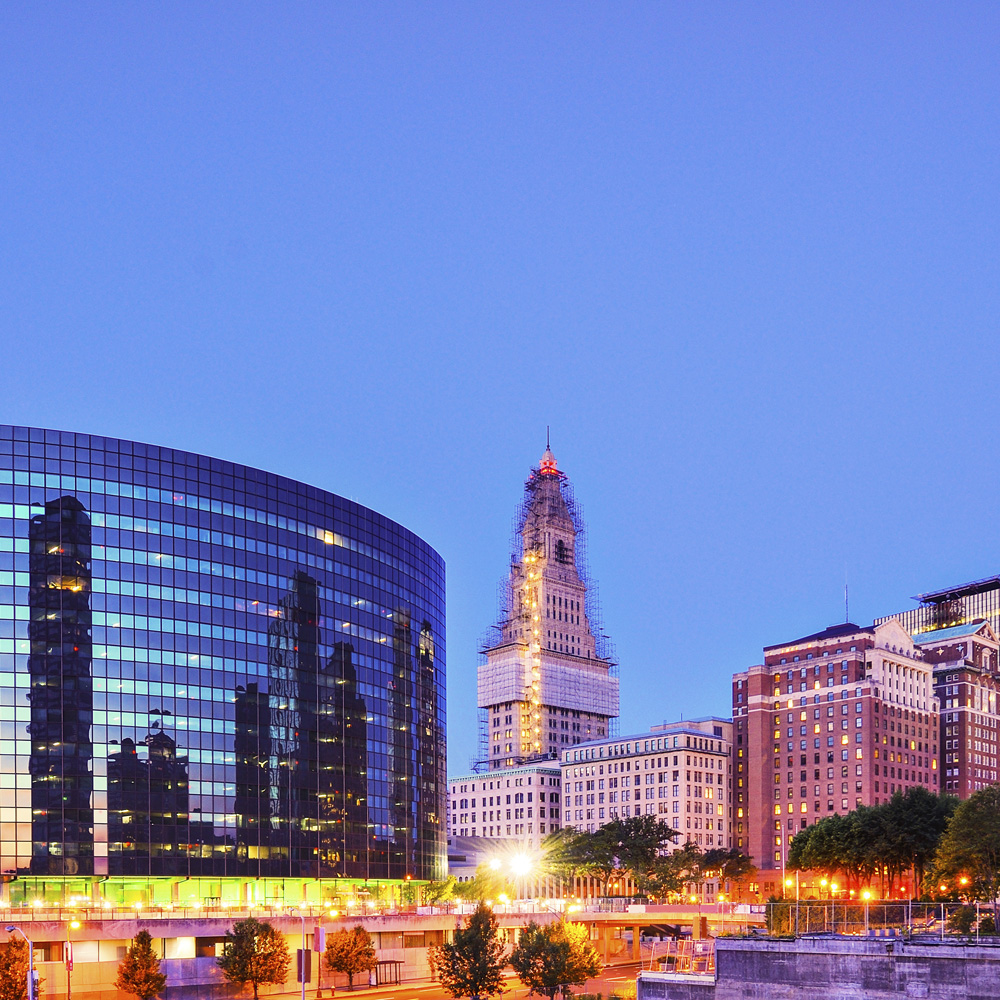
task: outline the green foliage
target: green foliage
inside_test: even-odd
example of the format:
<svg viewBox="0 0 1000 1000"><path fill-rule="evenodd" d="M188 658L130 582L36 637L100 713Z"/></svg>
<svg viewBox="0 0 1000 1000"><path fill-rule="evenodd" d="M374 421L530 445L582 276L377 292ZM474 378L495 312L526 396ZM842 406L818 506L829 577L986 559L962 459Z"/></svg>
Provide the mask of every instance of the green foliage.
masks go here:
<svg viewBox="0 0 1000 1000"><path fill-rule="evenodd" d="M683 893L685 884L715 877L741 885L754 876L757 871L750 858L736 849L714 849L704 853L692 842L688 841L679 849L670 854L658 854L647 860L646 867L631 872L641 893L656 898L666 898Z"/></svg>
<svg viewBox="0 0 1000 1000"><path fill-rule="evenodd" d="M698 880L701 876L702 867L705 857L699 848L689 840L683 847L669 855L657 856L649 867L644 871L635 873L640 892L655 898L667 897L681 893L685 883Z"/></svg>
<svg viewBox="0 0 1000 1000"><path fill-rule="evenodd" d="M499 925L491 909L481 902L463 928L456 929L453 942L435 946L430 949L431 964L435 977L447 993L453 997L468 997L474 1000L503 993L504 946L499 933Z"/></svg>
<svg viewBox="0 0 1000 1000"><path fill-rule="evenodd" d="M670 854L667 850L680 834L651 814L624 819L615 819L591 833L565 828L549 836L543 844L543 854L547 859L544 873L567 878L580 874L594 876L602 881L606 893L612 879L627 876L633 879L639 893L661 899L682 892L685 883L716 875L725 880L742 885L757 872L750 858L736 850L717 849L704 854L692 841Z"/></svg>
<svg viewBox="0 0 1000 1000"><path fill-rule="evenodd" d="M260 922L252 917L234 923L233 929L226 931L222 954L217 960L217 964L227 980L242 987L248 983L252 985L255 1000L258 996L258 987L262 984L282 984L286 980L290 962L289 950L283 935L267 922Z"/></svg>
<svg viewBox="0 0 1000 1000"><path fill-rule="evenodd" d="M586 835L572 827L562 827L547 835L541 842L541 859L539 865L539 875L570 880L579 873L582 852L578 848L578 841Z"/></svg>
<svg viewBox="0 0 1000 1000"><path fill-rule="evenodd" d="M996 920L997 901L1000 894L1000 786L992 785L978 791L955 808L934 859L934 875L936 881L953 884L963 876L969 880L966 892L977 898L992 901Z"/></svg>
<svg viewBox="0 0 1000 1000"><path fill-rule="evenodd" d="M351 929L340 929L329 935L324 955L327 968L331 971L348 975L349 988L353 988L353 978L357 973L370 971L376 967L377 959L372 937L362 926L358 925Z"/></svg>
<svg viewBox="0 0 1000 1000"><path fill-rule="evenodd" d="M0 947L0 1000L27 1000L27 976L29 968L29 949L27 944L21 937L11 937L7 944ZM39 978L36 994L40 998L42 981Z"/></svg>
<svg viewBox="0 0 1000 1000"><path fill-rule="evenodd" d="M946 796L937 796L920 786L895 793L890 801L876 806L860 807L844 816L837 814L821 819L792 838L787 861L790 869L821 871L831 877L841 875L847 885L852 878L860 885L869 882L878 874L884 895L890 895L894 884L906 871L913 870L916 895L955 805L955 800Z"/></svg>
<svg viewBox="0 0 1000 1000"><path fill-rule="evenodd" d="M163 992L167 976L159 971L159 960L153 951L151 934L145 930L140 930L132 941L125 956L119 964L115 984L117 989L135 996L141 1000L150 1000Z"/></svg>
<svg viewBox="0 0 1000 1000"><path fill-rule="evenodd" d="M618 842L617 860L620 866L625 872L637 877L652 868L665 850L679 837L679 833L671 828L668 824L651 815L642 815L616 820L601 829L611 829L612 840L617 834Z"/></svg>
<svg viewBox="0 0 1000 1000"><path fill-rule="evenodd" d="M459 882L454 885L454 895L458 898L475 902L494 901L501 895L505 895L512 899L516 894L515 887L508 877L504 875L500 869L494 869L485 863L477 866L475 877L466 882Z"/></svg>
<svg viewBox="0 0 1000 1000"><path fill-rule="evenodd" d="M954 797L935 795L926 789L918 786L907 790L905 794L896 793L888 804L888 825L894 860L903 867L912 867L915 878L915 895L920 894L926 871L933 858L950 819L958 804Z"/></svg>
<svg viewBox="0 0 1000 1000"><path fill-rule="evenodd" d="M969 934L975 924L976 916L976 909L972 906L965 905L954 911L949 917L947 923L947 930L962 934Z"/></svg>
<svg viewBox="0 0 1000 1000"><path fill-rule="evenodd" d="M510 962L521 981L531 992L552 998L561 988L564 995L569 994L569 985L580 985L599 974L603 966L589 939L587 927L562 920L542 928L532 920L521 932L518 944L512 952Z"/></svg>
<svg viewBox="0 0 1000 1000"><path fill-rule="evenodd" d="M640 884L659 867L662 854L679 835L667 824L650 815L642 815L624 819L616 818L592 833L576 832L567 835L561 846L564 864L575 872L598 878L604 885L605 895L613 877L631 875Z"/></svg>
<svg viewBox="0 0 1000 1000"><path fill-rule="evenodd" d="M735 885L740 893L747 882L753 880L758 870L751 858L744 854L734 847L729 849L717 848L705 852L698 867L701 878L717 877L722 882L729 882Z"/></svg>
<svg viewBox="0 0 1000 1000"><path fill-rule="evenodd" d="M978 928L980 935L997 935L996 924L993 914L987 914L981 917Z"/></svg>
<svg viewBox="0 0 1000 1000"><path fill-rule="evenodd" d="M738 884L747 881L757 874L757 869L750 858L734 847L729 849L717 848L705 852L701 864L701 870L704 876L717 875L721 880L733 882Z"/></svg>
<svg viewBox="0 0 1000 1000"><path fill-rule="evenodd" d="M445 880L429 882L424 888L423 894L424 900L428 905L434 905L440 903L445 903L454 898L458 882L455 876L449 875Z"/></svg>

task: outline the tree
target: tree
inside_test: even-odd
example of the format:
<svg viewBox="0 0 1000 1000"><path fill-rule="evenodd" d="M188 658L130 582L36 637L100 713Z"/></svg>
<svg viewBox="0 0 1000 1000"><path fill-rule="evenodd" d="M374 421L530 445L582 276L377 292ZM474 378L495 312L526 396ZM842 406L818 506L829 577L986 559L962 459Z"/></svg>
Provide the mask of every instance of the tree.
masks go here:
<svg viewBox="0 0 1000 1000"><path fill-rule="evenodd" d="M353 990L353 978L357 973L370 971L376 967L377 960L372 937L362 926L358 925L351 929L339 929L328 937L325 953L326 967L331 971L348 975L349 988Z"/></svg>
<svg viewBox="0 0 1000 1000"><path fill-rule="evenodd" d="M744 854L734 847L729 849L717 848L705 852L700 866L703 876L712 873L717 874L721 882L729 882L736 886L738 896L742 896L744 884L756 876L758 869L753 863L751 858Z"/></svg>
<svg viewBox="0 0 1000 1000"><path fill-rule="evenodd" d="M454 897L458 879L453 875L449 875L446 879L442 880L429 882L424 888L423 894L424 902L431 906L440 903L446 903Z"/></svg>
<svg viewBox="0 0 1000 1000"><path fill-rule="evenodd" d="M575 831L566 846L566 861L576 873L593 876L603 884L605 896L612 877L619 871L618 848L621 837L619 829L620 819L599 827L595 832L583 832Z"/></svg>
<svg viewBox="0 0 1000 1000"><path fill-rule="evenodd" d="M998 922L998 897L1000 893L1000 785L991 785L976 792L956 807L938 848L934 863L935 879L954 880L964 876L969 879L969 892L976 898L990 900L994 911L994 921Z"/></svg>
<svg viewBox="0 0 1000 1000"><path fill-rule="evenodd" d="M29 969L29 949L27 943L19 937L11 937L7 944L0 948L0 1000L27 1000L27 977ZM41 996L41 980L39 980L36 992L37 997Z"/></svg>
<svg viewBox="0 0 1000 1000"><path fill-rule="evenodd" d="M837 814L821 819L792 838L787 861L791 869L820 871L832 877L839 872L843 874L847 890L853 878L859 886L878 876L883 894L891 895L895 881L909 869L913 872L914 894L918 895L925 870L939 843L955 804L953 797L935 795L921 787L913 787L905 793L897 792L890 801L876 806L861 807L843 816Z"/></svg>
<svg viewBox="0 0 1000 1000"><path fill-rule="evenodd" d="M895 793L887 805L890 827L893 831L896 848L895 853L899 858L902 867L911 868L914 876L913 895L919 896L927 867L931 862L957 804L957 799L951 796L935 795L921 786L908 788L905 794Z"/></svg>
<svg viewBox="0 0 1000 1000"><path fill-rule="evenodd" d="M705 858L701 850L692 842L688 840L683 847L670 854L657 857L649 868L636 876L639 891L655 898L661 898L681 894L686 883L699 880Z"/></svg>
<svg viewBox="0 0 1000 1000"><path fill-rule="evenodd" d="M513 884L498 868L494 868L484 862L477 866L475 876L467 882L460 882L454 885L454 894L461 899L479 902L496 900L499 896L504 895L513 898L516 893Z"/></svg>
<svg viewBox="0 0 1000 1000"><path fill-rule="evenodd" d="M437 980L448 994L454 997L468 997L474 1000L503 993L504 947L500 938L498 922L489 906L481 902L463 927L457 927L453 942L434 946L430 949L431 964Z"/></svg>
<svg viewBox="0 0 1000 1000"><path fill-rule="evenodd" d="M561 989L564 996L569 994L569 985L581 985L601 972L602 964L596 951L590 943L587 928L581 924L573 924L561 920L543 928L532 920L521 932L518 944L511 954L510 963L524 985L528 986L531 992L552 998Z"/></svg>
<svg viewBox="0 0 1000 1000"><path fill-rule="evenodd" d="M654 868L666 850L679 837L679 832L674 830L666 823L651 815L640 815L612 822L617 822L618 847L617 856L620 867L637 881L645 874Z"/></svg>
<svg viewBox="0 0 1000 1000"><path fill-rule="evenodd" d="M234 924L232 929L226 931L222 954L217 960L217 964L227 980L242 987L248 983L252 984L254 997L257 1000L259 984L281 984L285 982L290 962L289 950L283 935L267 922L260 922L253 918L247 918Z"/></svg>
<svg viewBox="0 0 1000 1000"><path fill-rule="evenodd" d="M567 860L577 870L597 877L603 883L605 896L612 878L618 875L630 875L639 883L657 867L665 849L679 836L678 832L652 815L641 815L625 819L617 818L602 826L592 833L576 833L565 849Z"/></svg>
<svg viewBox="0 0 1000 1000"><path fill-rule="evenodd" d="M115 985L117 989L135 996L141 1000L148 1000L159 995L164 989L167 976L159 971L159 960L152 949L152 938L148 931L142 930L136 935L119 965Z"/></svg>

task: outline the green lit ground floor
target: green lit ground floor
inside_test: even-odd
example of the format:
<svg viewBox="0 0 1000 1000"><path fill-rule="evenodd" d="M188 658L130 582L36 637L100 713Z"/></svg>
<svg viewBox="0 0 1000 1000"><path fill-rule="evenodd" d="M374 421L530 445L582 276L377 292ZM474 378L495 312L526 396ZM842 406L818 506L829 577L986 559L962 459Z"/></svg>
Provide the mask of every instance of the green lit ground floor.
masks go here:
<svg viewBox="0 0 1000 1000"><path fill-rule="evenodd" d="M92 876L86 877L19 876L3 884L0 905L15 907L57 908L68 907L119 909L191 909L225 907L251 907L274 908L306 906L311 910L326 909L362 911L412 905L419 902L423 883L414 880L250 878Z"/></svg>

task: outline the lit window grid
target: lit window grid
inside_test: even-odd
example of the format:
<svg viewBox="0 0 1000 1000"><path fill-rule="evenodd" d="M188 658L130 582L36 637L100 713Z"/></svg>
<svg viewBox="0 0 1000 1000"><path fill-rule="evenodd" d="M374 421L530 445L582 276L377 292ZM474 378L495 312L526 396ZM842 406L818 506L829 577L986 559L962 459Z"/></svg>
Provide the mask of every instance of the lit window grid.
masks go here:
<svg viewBox="0 0 1000 1000"><path fill-rule="evenodd" d="M234 690L240 682L267 680L268 621L282 601L291 574L305 566L314 569L326 610L321 624L330 644L349 638L360 678L356 691L369 705L367 828L377 847L366 852L363 869L375 877L434 876L442 865L444 693L443 564L430 548L402 528L354 503L273 476L184 453L103 439L2 427L0 436L0 746L9 767L0 777L0 845L5 869L31 864L31 792L27 657L27 514L85 481L129 486L77 494L92 518L94 856L98 872L108 852L107 759L126 736L140 741L153 722L168 719L189 763L190 815L213 828L210 863L200 873L231 874L236 837L234 727ZM436 675L430 688L390 696L386 692L413 683L393 646L394 617L401 614L431 627ZM218 511L120 496L144 488L162 495L213 493ZM340 558L331 561L329 535L280 526L284 524L332 523ZM392 712L406 698L407 732L401 743ZM288 875L313 873L309 858L289 859ZM411 773L412 742L423 743L420 775ZM173 525L172 533L133 530L136 522ZM220 512L230 508L266 514L251 521ZM275 488L285 494L279 513L267 511ZM308 817L300 817L303 839L308 844Z"/></svg>

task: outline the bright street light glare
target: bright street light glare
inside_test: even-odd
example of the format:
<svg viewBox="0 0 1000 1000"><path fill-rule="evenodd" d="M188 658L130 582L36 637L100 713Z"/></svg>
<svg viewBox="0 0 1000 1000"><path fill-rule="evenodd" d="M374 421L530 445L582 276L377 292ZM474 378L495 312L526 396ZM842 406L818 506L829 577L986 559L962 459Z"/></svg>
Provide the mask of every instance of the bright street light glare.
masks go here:
<svg viewBox="0 0 1000 1000"><path fill-rule="evenodd" d="M525 855L517 855L511 859L511 869L514 874L520 876L525 875L531 870L531 860Z"/></svg>

